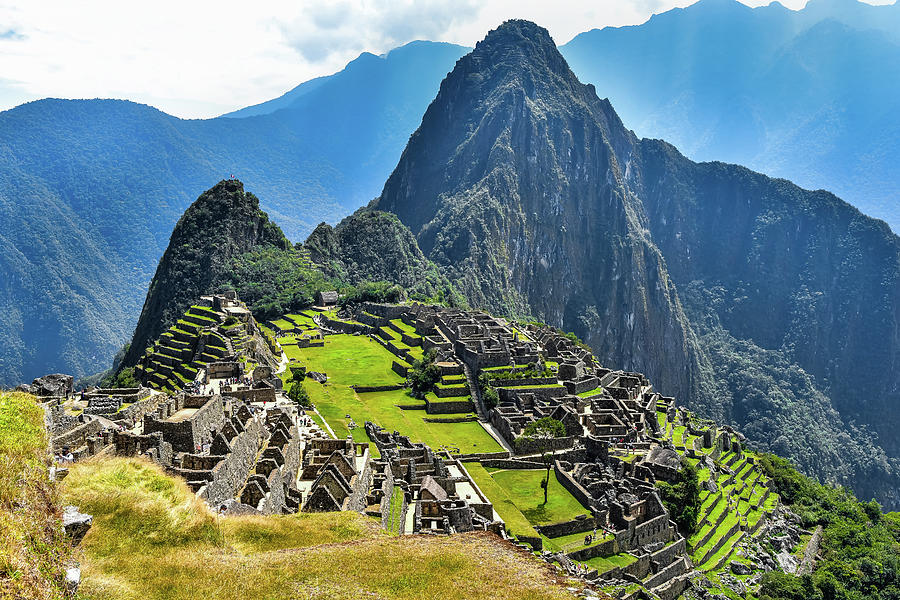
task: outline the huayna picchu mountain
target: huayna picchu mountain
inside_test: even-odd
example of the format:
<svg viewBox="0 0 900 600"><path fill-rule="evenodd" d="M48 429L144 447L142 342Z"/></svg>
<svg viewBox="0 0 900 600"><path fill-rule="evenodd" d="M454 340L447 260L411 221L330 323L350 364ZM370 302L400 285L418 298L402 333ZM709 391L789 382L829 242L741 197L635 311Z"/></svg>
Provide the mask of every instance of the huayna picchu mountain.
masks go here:
<svg viewBox="0 0 900 600"><path fill-rule="evenodd" d="M216 290L221 284L229 279L234 269L233 259L255 250L271 249L289 253L293 248L278 226L271 222L265 212L260 209L258 197L244 191L243 184L237 180L224 180L205 192L187 209L174 228L169 244L161 259L149 289L131 344L123 362L127 365L135 364L150 343L175 322L178 318L198 297Z"/></svg>
<svg viewBox="0 0 900 600"><path fill-rule="evenodd" d="M735 424L772 449L793 458L806 472L853 486L859 494L897 507L900 374L894 367L900 344L900 243L883 223L870 219L829 193L813 192L727 164L690 162L664 141L639 139L624 126L609 103L577 80L545 30L527 21L508 21L490 34L450 72L372 208L395 213L412 230L421 249L474 305L505 314L529 315L578 334L593 347L602 363L647 373L663 393L673 394L705 414Z"/></svg>

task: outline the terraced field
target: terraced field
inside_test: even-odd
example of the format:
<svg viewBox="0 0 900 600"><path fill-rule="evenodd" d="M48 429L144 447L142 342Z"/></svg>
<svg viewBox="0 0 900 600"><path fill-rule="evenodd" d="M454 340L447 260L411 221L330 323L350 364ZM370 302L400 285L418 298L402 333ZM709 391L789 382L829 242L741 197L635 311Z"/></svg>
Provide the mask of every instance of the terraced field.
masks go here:
<svg viewBox="0 0 900 600"><path fill-rule="evenodd" d="M410 397L406 389L366 392L358 392L350 386L401 386L405 380L390 368L396 357L382 345L367 336L339 334L326 336L324 347L300 348L285 345L285 351L291 359L306 366L307 370L326 373L330 379L324 385L309 381L304 384L318 411L339 438L348 435L361 442L369 442L363 424L368 420L390 431L397 431L408 436L415 442L423 442L435 449L446 448L463 453L479 453L500 452L503 448L477 421L459 422L440 422L431 418L449 419L468 417L471 413L453 413L436 416L425 415L425 401ZM433 401L441 401L434 395Z"/></svg>
<svg viewBox="0 0 900 600"><path fill-rule="evenodd" d="M190 307L182 317L171 327L150 347L145 355L144 366L141 370L146 383L156 389L170 393L181 390L195 378L199 369L226 356L239 353L243 350L248 339L244 325L240 323L224 325L225 317L211 308L203 306L196 305ZM197 354L198 344L202 335L208 335L208 340L201 354Z"/></svg>
<svg viewBox="0 0 900 600"><path fill-rule="evenodd" d="M729 451L721 453L714 448L703 448L701 438L690 433L685 426L669 422L666 415L660 412L657 416L659 424L679 451L685 452L690 448L708 455L714 462L718 471L715 482L718 489L713 493L705 489L701 492L702 503L698 529L688 540L688 547L693 563L698 570L706 572L714 583L730 562L744 560L736 553L739 544L753 535L763 523L765 518L773 512L779 501L777 494L770 491L765 476L757 465L759 456L754 453L745 450L740 453ZM701 483L708 482L712 473L696 458L686 459L697 467Z"/></svg>

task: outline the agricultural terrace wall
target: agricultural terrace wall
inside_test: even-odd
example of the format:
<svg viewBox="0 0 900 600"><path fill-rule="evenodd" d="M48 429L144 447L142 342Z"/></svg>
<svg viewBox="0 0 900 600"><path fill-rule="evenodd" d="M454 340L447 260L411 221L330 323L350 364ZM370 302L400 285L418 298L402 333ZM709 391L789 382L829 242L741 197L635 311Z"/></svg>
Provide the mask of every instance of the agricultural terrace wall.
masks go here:
<svg viewBox="0 0 900 600"><path fill-rule="evenodd" d="M373 328L367 325L360 323L351 323L333 319L322 314L321 319L325 326L332 330L342 333L351 334L359 333L360 334L368 334L372 332Z"/></svg>
<svg viewBox="0 0 900 600"><path fill-rule="evenodd" d="M408 311L408 307L402 305L373 303L369 302L364 302L358 306L363 311L389 320L392 319L400 318Z"/></svg>
<svg viewBox="0 0 900 600"><path fill-rule="evenodd" d="M684 553L686 546L684 538L679 538L678 540L651 554L651 563L654 570L658 571L665 566L671 564L675 559L677 555Z"/></svg>
<svg viewBox="0 0 900 600"><path fill-rule="evenodd" d="M596 526L596 520L592 517L586 514L585 518L578 519L578 518L567 521L536 527L539 532L549 538L553 538L580 533L585 533L593 530Z"/></svg>
<svg viewBox="0 0 900 600"><path fill-rule="evenodd" d="M474 411L474 404L469 400L442 401L436 402L426 399L426 412L429 414L444 414L470 412Z"/></svg>

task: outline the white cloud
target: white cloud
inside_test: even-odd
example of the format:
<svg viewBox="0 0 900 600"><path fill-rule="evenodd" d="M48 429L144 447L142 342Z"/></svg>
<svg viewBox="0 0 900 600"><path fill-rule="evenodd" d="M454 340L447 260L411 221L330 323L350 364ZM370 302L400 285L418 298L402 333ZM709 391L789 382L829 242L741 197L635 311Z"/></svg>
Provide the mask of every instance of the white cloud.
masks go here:
<svg viewBox="0 0 900 600"><path fill-rule="evenodd" d="M123 2L119 0L0 0L0 110L40 97L88 98L101 97L125 98L150 104L181 117L208 117L275 97L305 80L337 71L364 50L380 54L414 39L430 39L472 45L507 18L528 18L548 28L556 41L562 44L578 33L596 27L642 23L653 13L688 4L693 0L307 0L211 1L157 0L151 3ZM784 0L785 5L799 9L805 0ZM755 6L769 1L744 0Z"/></svg>

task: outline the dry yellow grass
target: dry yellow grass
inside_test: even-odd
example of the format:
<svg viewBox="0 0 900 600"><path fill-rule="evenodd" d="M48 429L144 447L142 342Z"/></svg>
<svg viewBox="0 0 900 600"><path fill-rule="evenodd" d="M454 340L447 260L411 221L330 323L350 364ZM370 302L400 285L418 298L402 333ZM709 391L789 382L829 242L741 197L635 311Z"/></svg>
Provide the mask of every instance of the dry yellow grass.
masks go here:
<svg viewBox="0 0 900 600"><path fill-rule="evenodd" d="M471 534L448 537L417 536L389 537L370 519L355 513L304 514L285 516L216 518L179 480L166 476L154 464L132 459L104 459L76 465L65 482L66 498L94 516L94 526L83 543L83 596L92 599L279 599L403 599L440 598L466 600L492 599L527 600L573 598L547 565L489 534Z"/></svg>

